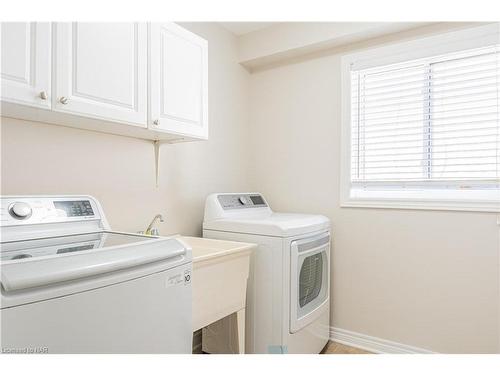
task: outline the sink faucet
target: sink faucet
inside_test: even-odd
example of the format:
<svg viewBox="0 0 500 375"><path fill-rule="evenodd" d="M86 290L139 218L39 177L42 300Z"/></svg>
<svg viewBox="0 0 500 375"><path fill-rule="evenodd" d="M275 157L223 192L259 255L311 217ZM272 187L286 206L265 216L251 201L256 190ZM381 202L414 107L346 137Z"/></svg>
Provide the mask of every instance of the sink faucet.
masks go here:
<svg viewBox="0 0 500 375"><path fill-rule="evenodd" d="M158 229L153 227L158 219L160 222L164 222L163 216L161 214L157 214L153 219L147 228L145 232L146 235L159 235L159 233Z"/></svg>

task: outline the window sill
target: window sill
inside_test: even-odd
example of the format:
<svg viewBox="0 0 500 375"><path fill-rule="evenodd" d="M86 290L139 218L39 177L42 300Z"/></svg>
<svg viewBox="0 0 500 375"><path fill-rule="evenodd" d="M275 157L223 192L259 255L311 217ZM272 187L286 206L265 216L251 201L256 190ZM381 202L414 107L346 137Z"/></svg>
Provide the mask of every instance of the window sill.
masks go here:
<svg viewBox="0 0 500 375"><path fill-rule="evenodd" d="M412 201L408 200L375 199L349 199L341 201L340 207L345 208L369 208L392 209L427 210L452 211L486 212L500 213L500 202L494 202L490 201L484 202L473 201L467 202L448 201L416 200Z"/></svg>

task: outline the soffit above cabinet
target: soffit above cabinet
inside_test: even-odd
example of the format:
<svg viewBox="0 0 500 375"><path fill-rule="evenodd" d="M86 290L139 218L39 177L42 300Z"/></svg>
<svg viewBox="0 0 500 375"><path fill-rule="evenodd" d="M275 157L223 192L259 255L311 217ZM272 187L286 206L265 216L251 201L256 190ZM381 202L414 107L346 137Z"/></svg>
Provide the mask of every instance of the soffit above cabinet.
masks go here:
<svg viewBox="0 0 500 375"><path fill-rule="evenodd" d="M239 52L239 63L250 71L255 71L295 61L331 51L349 48L367 48L360 43L383 37L389 37L396 34L400 37L412 37L442 32L472 26L473 22L283 22L261 29L238 36Z"/></svg>
<svg viewBox="0 0 500 375"><path fill-rule="evenodd" d="M267 28L274 25L278 24L278 22L218 22L221 26L232 33L233 35L238 36L244 35L253 32Z"/></svg>

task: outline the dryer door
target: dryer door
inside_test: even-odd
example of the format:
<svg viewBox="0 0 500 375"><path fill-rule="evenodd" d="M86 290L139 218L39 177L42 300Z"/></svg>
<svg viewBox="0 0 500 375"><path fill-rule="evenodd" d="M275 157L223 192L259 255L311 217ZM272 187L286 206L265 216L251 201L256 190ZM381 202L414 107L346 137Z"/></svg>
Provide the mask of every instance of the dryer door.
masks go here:
<svg viewBox="0 0 500 375"><path fill-rule="evenodd" d="M290 289L291 293L290 306L290 333L296 332L313 321L328 307L329 299L329 270L330 234L328 232L312 237L291 242L291 256Z"/></svg>

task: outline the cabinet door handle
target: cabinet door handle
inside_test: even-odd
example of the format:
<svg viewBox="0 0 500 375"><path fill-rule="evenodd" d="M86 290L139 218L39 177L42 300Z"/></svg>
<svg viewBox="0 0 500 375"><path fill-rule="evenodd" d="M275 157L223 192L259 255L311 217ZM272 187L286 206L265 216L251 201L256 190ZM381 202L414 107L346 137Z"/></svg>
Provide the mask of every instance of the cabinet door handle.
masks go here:
<svg viewBox="0 0 500 375"><path fill-rule="evenodd" d="M158 126L159 124L159 120L157 119L153 121L153 125Z"/></svg>
<svg viewBox="0 0 500 375"><path fill-rule="evenodd" d="M64 105L65 105L69 102L69 98L63 96L63 97L60 98L60 103Z"/></svg>
<svg viewBox="0 0 500 375"><path fill-rule="evenodd" d="M39 93L39 97L43 100L47 100L48 99L48 95L47 95L46 91L42 91Z"/></svg>

